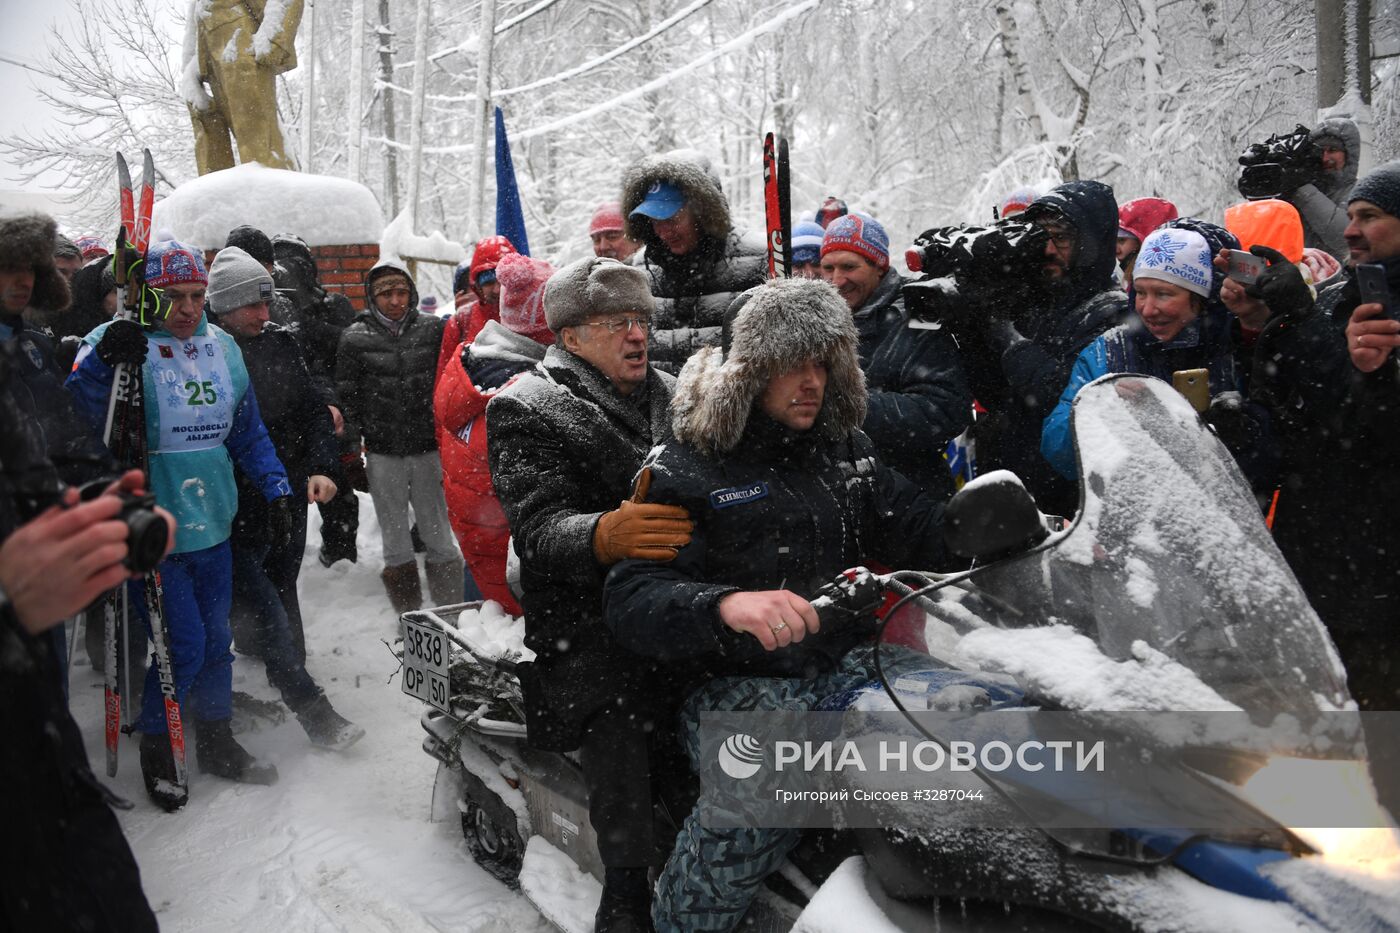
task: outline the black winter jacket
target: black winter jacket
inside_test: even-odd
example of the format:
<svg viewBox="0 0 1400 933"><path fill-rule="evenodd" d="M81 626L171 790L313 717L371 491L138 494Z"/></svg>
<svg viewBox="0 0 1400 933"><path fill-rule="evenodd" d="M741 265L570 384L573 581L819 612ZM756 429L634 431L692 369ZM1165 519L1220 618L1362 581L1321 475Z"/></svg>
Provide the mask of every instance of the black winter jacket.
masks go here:
<svg viewBox="0 0 1400 933"><path fill-rule="evenodd" d="M1362 374L1351 365L1343 331L1360 299L1353 271L1319 297L1319 310L1299 321L1283 316L1269 322L1256 344L1251 398L1270 406L1282 451L1281 482L1274 528L1275 540L1320 616L1333 633L1394 632L1400 618L1400 499L1391 492L1400 484L1400 372L1393 357L1373 374ZM1386 263L1391 290L1400 294L1400 258Z"/></svg>
<svg viewBox="0 0 1400 933"><path fill-rule="evenodd" d="M1028 302L1002 311L1005 321L960 336L974 395L990 414L974 428L979 473L1000 468L1016 472L1044 512L1069 516L1078 508L1078 487L1056 472L1039 452L1043 422L1057 404L1078 355L1094 338L1127 319L1127 297L1113 282L1118 215L1112 190L1099 182L1069 182L1036 200L1027 211L1028 217L1062 217L1074 225L1077 247L1067 276L1062 281L1037 287Z"/></svg>
<svg viewBox="0 0 1400 933"><path fill-rule="evenodd" d="M696 522L691 541L670 564L631 560L617 564L608 576L605 607L607 622L621 644L638 653L665 659L702 658L708 675L810 676L832 669L844 653L873 634L869 628L829 626L799 642L769 653L754 636L732 631L719 619L718 602L731 591L787 589L807 598L845 569L875 560L892 567L939 569L949 564L941 533L942 504L881 463L869 438L858 430L839 442L823 442L812 432L796 433L755 410L736 449L727 455L712 459L686 444L670 442L647 458L654 472L649 501L682 505Z"/></svg>
<svg viewBox="0 0 1400 933"><path fill-rule="evenodd" d="M371 311L362 312L340 337L336 359L336 388L344 416L362 433L369 453L393 456L410 456L437 450L433 408L434 382L444 323L441 318L418 312L416 291L397 337Z"/></svg>
<svg viewBox="0 0 1400 933"><path fill-rule="evenodd" d="M661 693L651 666L621 650L603 624L601 609L604 574L593 553L593 535L601 513L615 509L627 497L647 450L666 435L672 378L654 370L647 381L644 409L632 398L619 396L599 370L557 346L549 348L542 363L496 395L487 406L488 449L492 481L508 520L520 563L527 645L538 657L522 675L530 740L536 747L568 751L578 745L584 724L603 705L642 693Z"/></svg>
<svg viewBox="0 0 1400 933"><path fill-rule="evenodd" d="M93 776L81 734L68 709L54 640L43 634L35 639L22 630L8 605L0 606L0 728L6 738L0 753L0 822L6 838L0 852L0 930L155 931L157 924L141 890L139 870L108 804L117 799ZM44 455L45 439L33 409L25 405L30 393L17 374L23 352L9 339L0 346L0 542L7 538L60 488L58 473Z"/></svg>
<svg viewBox="0 0 1400 933"><path fill-rule="evenodd" d="M648 244L643 261L657 305L652 330L649 357L657 368L675 374L697 349L719 343L723 313L740 293L766 281L766 252L762 244L731 230L722 241L704 235L696 250L684 256L674 256L658 242Z"/></svg>
<svg viewBox="0 0 1400 933"><path fill-rule="evenodd" d="M304 500L308 476L320 474L340 483L338 447L330 414L316 393L316 384L305 364L302 347L290 331L270 322L258 336L237 338L263 420L278 457L286 469L296 504ZM234 522L234 538L246 540L266 535L268 502L260 490L239 471L235 471L240 506Z"/></svg>
<svg viewBox="0 0 1400 933"><path fill-rule="evenodd" d="M885 274L875 292L853 316L859 336L858 353L868 392L867 415L862 427L874 443L882 461L940 500L953 493L952 480L944 457L947 442L963 431L971 421L972 397L955 341L944 331L909 327L901 290L904 280L893 268Z"/></svg>
<svg viewBox="0 0 1400 933"><path fill-rule="evenodd" d="M43 438L46 457L54 466L60 479L68 485L79 485L95 479L109 477L118 472L117 464L88 421L74 409L71 395L64 386L65 373L61 372L54 361L52 341L35 330L25 329L21 317L14 315L0 315L0 335L11 348L12 390L22 406L34 418Z"/></svg>

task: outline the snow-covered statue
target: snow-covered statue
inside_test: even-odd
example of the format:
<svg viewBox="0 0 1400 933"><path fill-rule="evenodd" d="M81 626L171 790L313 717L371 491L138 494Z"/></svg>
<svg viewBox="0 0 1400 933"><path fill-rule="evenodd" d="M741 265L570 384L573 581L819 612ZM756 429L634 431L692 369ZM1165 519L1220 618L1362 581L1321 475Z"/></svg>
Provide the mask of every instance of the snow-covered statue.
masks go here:
<svg viewBox="0 0 1400 933"><path fill-rule="evenodd" d="M289 169L293 167L277 114L275 77L296 67L295 38L303 12L303 0L191 0L183 52L184 64L181 87L192 117L198 170L201 175L235 166L233 140L238 144L238 163L258 162L270 167Z"/></svg>

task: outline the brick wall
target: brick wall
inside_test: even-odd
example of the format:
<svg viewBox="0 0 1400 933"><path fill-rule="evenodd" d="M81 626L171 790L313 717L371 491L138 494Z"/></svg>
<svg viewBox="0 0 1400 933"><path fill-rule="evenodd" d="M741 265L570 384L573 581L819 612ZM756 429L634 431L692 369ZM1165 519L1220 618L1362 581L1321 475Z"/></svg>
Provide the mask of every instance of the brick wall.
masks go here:
<svg viewBox="0 0 1400 933"><path fill-rule="evenodd" d="M312 247L312 251L322 285L331 291L339 291L348 297L358 312L366 308L363 282L365 274L378 260L379 252L377 244Z"/></svg>
<svg viewBox="0 0 1400 933"><path fill-rule="evenodd" d="M320 282L327 290L341 292L347 296L357 311L366 310L363 284L364 274L378 261L379 249L377 244L361 244L311 247L311 251L317 266ZM206 268L213 260L217 250L206 250L204 254Z"/></svg>

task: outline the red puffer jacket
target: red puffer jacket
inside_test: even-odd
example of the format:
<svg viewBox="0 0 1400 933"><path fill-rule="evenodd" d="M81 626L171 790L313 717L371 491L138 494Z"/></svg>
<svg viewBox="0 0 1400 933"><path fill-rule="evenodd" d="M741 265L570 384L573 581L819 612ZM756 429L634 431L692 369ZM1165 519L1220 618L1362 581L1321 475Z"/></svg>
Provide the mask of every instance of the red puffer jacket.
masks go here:
<svg viewBox="0 0 1400 933"><path fill-rule="evenodd" d="M523 611L506 584L505 567L510 530L491 481L488 459L485 411L488 401L516 374L534 366L544 355L546 346L508 330L498 322L488 322L468 349L466 365L461 351L451 353L435 391L434 406L439 431L445 495L452 527L475 582L485 597L499 602L510 614L520 616Z"/></svg>

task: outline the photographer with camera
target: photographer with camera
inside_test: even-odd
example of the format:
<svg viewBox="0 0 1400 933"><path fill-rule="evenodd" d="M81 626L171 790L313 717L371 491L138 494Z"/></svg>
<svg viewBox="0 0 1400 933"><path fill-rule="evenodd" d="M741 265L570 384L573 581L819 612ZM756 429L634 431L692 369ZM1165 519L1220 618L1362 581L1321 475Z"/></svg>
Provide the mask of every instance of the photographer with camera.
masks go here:
<svg viewBox="0 0 1400 933"><path fill-rule="evenodd" d="M1345 117L1323 119L1312 131L1299 124L1292 133L1272 136L1266 142L1251 144L1239 158L1242 168L1238 181L1239 192L1249 200L1277 198L1287 201L1297 209L1303 221L1306 247L1321 249L1344 263L1348 254L1344 232L1347 226L1346 205L1356 180L1360 153L1360 132L1354 121Z"/></svg>
<svg viewBox="0 0 1400 933"><path fill-rule="evenodd" d="M78 726L71 717L61 683L65 653L50 634L62 631L62 622L132 575L128 499L141 492L142 475L134 470L100 495L80 504L78 489L66 487L45 451L48 438L34 408L32 391L21 374L33 363L14 337L0 341L0 727L7 739L0 760L0 820L6 831L0 854L0 928L18 930L154 931L157 923L141 890L138 868L110 806L130 806L107 790L92 773ZM164 542L172 539L173 521L148 509L144 514L160 523ZM13 267L3 269L5 298L12 296ZM0 241L12 248L14 228L0 224ZM14 263L14 252L0 253L0 264Z"/></svg>
<svg viewBox="0 0 1400 933"><path fill-rule="evenodd" d="M66 372L56 359L55 342L35 325L41 318L48 330L68 333L74 308L69 307L70 287L54 265L53 250L56 223L42 213L21 211L0 217L0 280L3 284L3 299L0 303L0 340L13 344L12 375L22 409L42 428L46 456L54 464L60 480L74 486L117 474L118 468L90 424L75 411L70 394L62 388ZM92 619L100 614L100 608L90 613L86 628L90 644L100 645L102 625ZM65 630L57 626L47 635L60 655L66 654ZM78 273L77 284L101 271L87 267ZM67 665L58 667L57 674L66 689Z"/></svg>
<svg viewBox="0 0 1400 933"><path fill-rule="evenodd" d="M1058 186L1034 201L1022 215L988 228L945 228L921 234L911 255L926 277L905 287L904 294L911 316L946 326L958 343L974 396L987 411L972 427L980 472L1007 468L1018 475L1044 511L1070 516L1078 507L1078 487L1055 471L1040 453L1041 428L1068 381L1078 352L1127 315L1127 298L1114 281L1119 215L1111 187L1095 181L1073 181Z"/></svg>
<svg viewBox="0 0 1400 933"><path fill-rule="evenodd" d="M208 279L201 257L176 241L166 240L151 243L144 260L144 282L170 302L168 314L148 332L133 320L120 319L100 326L88 335L68 383L81 410L97 425L105 418L118 364L141 365L150 483L158 501L176 515L179 531L174 553L160 564L168 640L177 697L195 736L196 759L201 771L241 782L269 784L277 779L275 767L257 760L234 740L230 724L232 712L232 657L229 622L232 582L230 534L238 498L232 470L235 461L269 503L269 539L278 544L292 535L292 490L262 420L241 352L231 336L206 320L203 308ZM148 669L142 712L135 727L142 733L141 762L148 795L161 808L172 811L186 804L187 796L177 782L156 668ZM144 597L130 599L144 618Z"/></svg>

